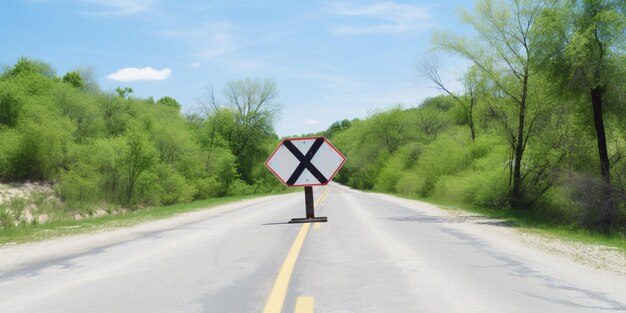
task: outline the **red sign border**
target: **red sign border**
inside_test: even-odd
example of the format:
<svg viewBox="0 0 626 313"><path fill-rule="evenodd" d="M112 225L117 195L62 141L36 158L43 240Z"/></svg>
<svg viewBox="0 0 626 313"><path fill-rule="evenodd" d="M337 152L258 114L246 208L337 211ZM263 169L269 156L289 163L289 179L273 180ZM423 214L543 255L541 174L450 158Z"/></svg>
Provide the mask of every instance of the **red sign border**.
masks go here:
<svg viewBox="0 0 626 313"><path fill-rule="evenodd" d="M324 186L331 182L337 173L341 168L347 159L329 140L322 136L315 137L293 138L287 138L283 139L268 158L264 164L287 188L295 187ZM333 174L329 177L327 182L323 184L322 183L314 184L308 184L288 185L268 164L269 161L283 144L286 141L312 140L318 139L321 138L336 152L342 157L342 161L337 168Z"/></svg>

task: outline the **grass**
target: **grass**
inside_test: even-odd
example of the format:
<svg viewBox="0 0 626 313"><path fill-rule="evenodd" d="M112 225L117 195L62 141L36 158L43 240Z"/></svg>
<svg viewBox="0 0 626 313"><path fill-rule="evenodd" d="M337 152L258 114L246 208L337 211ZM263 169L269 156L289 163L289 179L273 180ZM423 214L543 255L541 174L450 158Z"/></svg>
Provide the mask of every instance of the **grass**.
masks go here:
<svg viewBox="0 0 626 313"><path fill-rule="evenodd" d="M540 212L529 210L498 210L479 208L473 208L463 208L463 210L478 213L482 215L512 222L519 229L528 232L555 238L567 241L579 243L599 245L615 248L626 254L626 237L622 234L618 232L607 234L589 230L574 224L568 225L555 220L546 219Z"/></svg>
<svg viewBox="0 0 626 313"><path fill-rule="evenodd" d="M568 225L561 223L556 219L548 219L540 212L529 210L498 210L467 206L463 204L453 203L430 198L425 198L395 193L384 193L387 194L413 200L417 200L430 203L447 210L458 210L475 213L491 218L502 220L509 222L518 229L525 232L577 243L600 245L617 249L626 255L626 235L619 233L605 234L588 230L576 225ZM376 191L367 191L370 192L378 192Z"/></svg>
<svg viewBox="0 0 626 313"><path fill-rule="evenodd" d="M30 225L5 228L0 228L0 246L11 244L23 243L82 233L113 229L132 226L145 222L170 217L182 213L196 211L238 201L246 200L263 196L261 193L256 195L234 196L195 201L190 203L141 209L120 214L109 215L79 220L63 220L53 221L43 224L34 224Z"/></svg>

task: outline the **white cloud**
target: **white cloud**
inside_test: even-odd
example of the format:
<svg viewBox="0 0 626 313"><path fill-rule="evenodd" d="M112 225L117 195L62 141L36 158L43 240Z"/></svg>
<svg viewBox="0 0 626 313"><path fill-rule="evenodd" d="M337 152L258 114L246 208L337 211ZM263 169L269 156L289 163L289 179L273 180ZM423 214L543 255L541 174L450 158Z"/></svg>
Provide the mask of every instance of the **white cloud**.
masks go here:
<svg viewBox="0 0 626 313"><path fill-rule="evenodd" d="M153 0L79 0L80 2L93 5L97 8L92 10L81 12L89 15L126 15L138 13L147 10L152 4Z"/></svg>
<svg viewBox="0 0 626 313"><path fill-rule="evenodd" d="M435 24L430 22L431 17L427 8L415 5L390 2L379 2L368 5L358 6L345 4L333 5L330 9L332 14L344 17L351 17L355 19L370 20L368 24L360 21L357 26L353 25L339 25L332 29L333 32L339 34L360 34L383 33L398 33L414 31L431 27Z"/></svg>
<svg viewBox="0 0 626 313"><path fill-rule="evenodd" d="M309 119L311 120L307 120L306 123L308 125L316 125L320 123L320 121L319 120L315 120Z"/></svg>
<svg viewBox="0 0 626 313"><path fill-rule="evenodd" d="M145 80L143 81L163 80L167 79L171 73L171 69L167 68L160 70L156 70L151 67L137 68L130 67L117 70L116 72L111 74L107 76L108 79L116 81L122 81L127 82L134 81L138 81Z"/></svg>
<svg viewBox="0 0 626 313"><path fill-rule="evenodd" d="M193 62L195 63L192 63L188 66L191 68L196 68L200 67L201 63L200 65L200 62Z"/></svg>

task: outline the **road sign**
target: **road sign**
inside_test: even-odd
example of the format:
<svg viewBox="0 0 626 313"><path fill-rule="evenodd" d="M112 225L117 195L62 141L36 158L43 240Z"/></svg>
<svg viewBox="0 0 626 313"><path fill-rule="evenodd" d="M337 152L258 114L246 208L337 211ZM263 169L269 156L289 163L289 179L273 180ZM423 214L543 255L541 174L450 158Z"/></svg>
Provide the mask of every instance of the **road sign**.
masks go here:
<svg viewBox="0 0 626 313"><path fill-rule="evenodd" d="M287 139L283 140L267 160L265 164L271 172L275 174L287 187L312 186L326 185L330 182L341 167L346 159L325 137L311 137L309 138L301 138Z"/></svg>

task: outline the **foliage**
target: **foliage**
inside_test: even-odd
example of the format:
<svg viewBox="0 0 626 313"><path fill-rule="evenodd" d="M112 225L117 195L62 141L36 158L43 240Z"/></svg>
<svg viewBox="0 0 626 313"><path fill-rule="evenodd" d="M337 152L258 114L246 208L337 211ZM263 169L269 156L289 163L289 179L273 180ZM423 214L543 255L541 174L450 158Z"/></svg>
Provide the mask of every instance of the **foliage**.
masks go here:
<svg viewBox="0 0 626 313"><path fill-rule="evenodd" d="M22 58L14 65L6 68L0 77L0 182L42 181L53 184L56 195L62 202L59 219L67 218L76 212L87 214L98 209L122 207L132 209L148 206L168 205L215 197L279 191L284 187L263 167L263 161L278 141L273 129L278 107L272 101L277 95L276 84L268 80L251 80L233 81L226 89L238 93L238 98L228 93L231 106L210 112L203 117L188 118L181 114L181 104L171 97L162 97L158 101L129 97L132 87L119 88L114 92L102 92L94 82L93 75L88 68L67 73L61 78L56 76L51 66L39 61ZM9 216L0 216L4 220L15 219L16 210Z"/></svg>
<svg viewBox="0 0 626 313"><path fill-rule="evenodd" d="M127 98L134 92L133 88L128 87L120 88L122 87L117 87L115 90L119 97L126 99Z"/></svg>
<svg viewBox="0 0 626 313"><path fill-rule="evenodd" d="M180 111L182 107L182 105L175 100L175 99L171 97L166 96L159 99L156 104L165 106L176 109L176 111Z"/></svg>
<svg viewBox="0 0 626 313"><path fill-rule="evenodd" d="M531 219L538 223L582 228L605 233L626 233L626 136L623 130L626 126L626 84L622 78L626 72L625 6L623 1L564 1L479 0L473 13L462 12L462 19L477 31L478 38L470 40L464 35L440 33L434 36L437 51L452 52L468 59L472 64L460 80L464 88L460 93L447 89L432 62L424 64L420 71L447 95L427 99L418 107L405 109L398 107L373 112L367 119L353 122L350 127L342 128L340 122L333 124L325 133L348 158L336 179L357 188L384 191L464 205Z"/></svg>
<svg viewBox="0 0 626 313"><path fill-rule="evenodd" d="M262 163L270 151L268 144L277 141L277 137L274 133L273 126L280 112L280 106L274 101L278 94L278 90L275 82L268 79L248 79L230 81L224 89L224 100L218 101L211 88L202 103L207 119L203 141L206 147L210 149L216 146L227 146L236 157L237 171L240 178L248 184L254 184L253 170L258 164Z"/></svg>
<svg viewBox="0 0 626 313"><path fill-rule="evenodd" d="M62 78L63 82L67 83L74 87L74 88L81 89L85 88L85 83L82 78L79 72L77 71L73 71L65 74Z"/></svg>

